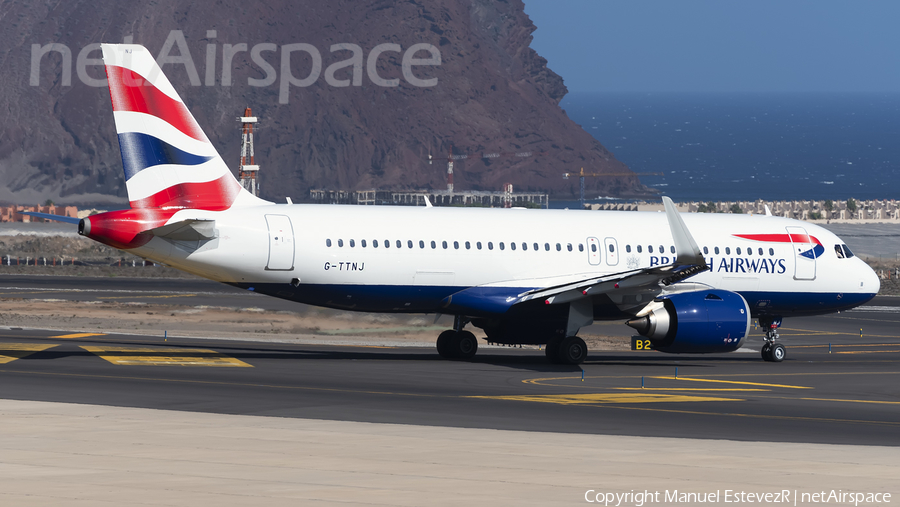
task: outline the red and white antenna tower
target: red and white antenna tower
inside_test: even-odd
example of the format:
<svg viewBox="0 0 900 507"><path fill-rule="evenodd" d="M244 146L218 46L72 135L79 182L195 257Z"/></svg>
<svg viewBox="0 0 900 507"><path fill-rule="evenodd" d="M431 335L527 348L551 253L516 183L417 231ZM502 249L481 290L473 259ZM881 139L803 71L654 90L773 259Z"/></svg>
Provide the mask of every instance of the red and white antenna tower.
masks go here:
<svg viewBox="0 0 900 507"><path fill-rule="evenodd" d="M253 140L253 124L257 123L258 118L251 116L251 108L245 108L244 116L237 118L242 124L241 158L239 170L239 178L242 186L255 196L259 196L258 174L259 170L259 166L255 164Z"/></svg>
<svg viewBox="0 0 900 507"><path fill-rule="evenodd" d="M454 189L453 178L453 164L454 166L453 157L453 148L451 144L448 155L448 164L447 169L448 181L447 190L452 193Z"/></svg>

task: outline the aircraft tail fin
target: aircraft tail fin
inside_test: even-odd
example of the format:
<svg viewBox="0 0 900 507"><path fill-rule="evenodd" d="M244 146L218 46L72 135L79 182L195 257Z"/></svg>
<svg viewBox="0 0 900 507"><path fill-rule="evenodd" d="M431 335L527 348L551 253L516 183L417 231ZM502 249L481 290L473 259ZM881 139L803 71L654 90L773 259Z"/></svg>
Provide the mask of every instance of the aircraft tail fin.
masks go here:
<svg viewBox="0 0 900 507"><path fill-rule="evenodd" d="M186 208L219 211L235 206L262 204L266 202L246 191L236 179L183 102L149 51L141 45L125 44L101 44L124 170L128 197L132 208Z"/></svg>

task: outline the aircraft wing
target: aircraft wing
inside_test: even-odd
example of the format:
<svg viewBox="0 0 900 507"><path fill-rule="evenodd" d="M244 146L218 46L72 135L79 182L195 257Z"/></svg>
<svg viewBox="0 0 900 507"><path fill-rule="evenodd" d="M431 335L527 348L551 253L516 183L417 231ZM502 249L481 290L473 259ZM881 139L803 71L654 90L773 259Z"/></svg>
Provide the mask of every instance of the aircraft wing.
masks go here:
<svg viewBox="0 0 900 507"><path fill-rule="evenodd" d="M567 280L554 279L557 283L547 284L548 280L517 280L515 284L518 288L493 285L467 288L443 300L444 307L457 311L479 314L491 314L504 313L512 306L530 301L543 300L546 305L569 303L611 292L630 289L650 288L668 285L683 280L708 269L706 262L696 243L678 213L669 197L663 197L668 221L676 250L676 257L673 264L631 270L610 274L582 278L571 277ZM521 287L535 287L522 293Z"/></svg>

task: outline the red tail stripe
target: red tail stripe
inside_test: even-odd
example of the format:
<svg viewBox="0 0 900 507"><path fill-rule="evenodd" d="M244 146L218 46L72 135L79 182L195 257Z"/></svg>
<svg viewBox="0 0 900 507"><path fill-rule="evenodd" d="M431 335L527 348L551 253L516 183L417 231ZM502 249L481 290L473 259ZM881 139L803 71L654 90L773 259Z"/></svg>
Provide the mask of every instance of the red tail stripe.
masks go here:
<svg viewBox="0 0 900 507"><path fill-rule="evenodd" d="M216 211L228 209L232 204L241 190L241 186L231 174L226 174L214 181L195 183L185 183L174 185L151 196L130 202L131 208L153 208L178 207Z"/></svg>
<svg viewBox="0 0 900 507"><path fill-rule="evenodd" d="M744 235L736 234L735 237L757 241L769 242L794 243L808 243L811 239L814 244L821 245L821 242L815 237L811 235L795 234L748 234Z"/></svg>
<svg viewBox="0 0 900 507"><path fill-rule="evenodd" d="M137 73L119 66L106 65L106 69L113 107L113 111L126 111L146 113L157 117L167 122L188 136L201 141L206 141L206 137L183 103L173 99L161 91Z"/></svg>

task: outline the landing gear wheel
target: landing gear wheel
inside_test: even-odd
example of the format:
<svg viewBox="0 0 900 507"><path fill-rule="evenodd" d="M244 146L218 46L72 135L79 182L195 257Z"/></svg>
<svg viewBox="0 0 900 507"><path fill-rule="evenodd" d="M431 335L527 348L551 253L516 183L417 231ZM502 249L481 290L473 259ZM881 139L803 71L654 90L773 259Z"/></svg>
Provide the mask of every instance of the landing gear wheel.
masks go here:
<svg viewBox="0 0 900 507"><path fill-rule="evenodd" d="M562 339L558 337L552 337L548 342L545 347L545 355L551 362L555 363L559 362L558 353L560 344Z"/></svg>
<svg viewBox="0 0 900 507"><path fill-rule="evenodd" d="M770 361L776 362L780 362L784 360L786 354L786 350L784 346L780 344L776 343L770 347L769 351Z"/></svg>
<svg viewBox="0 0 900 507"><path fill-rule="evenodd" d="M454 344L454 357L461 359L470 359L476 355L478 347L478 342L474 334L468 331L462 331L457 334Z"/></svg>
<svg viewBox="0 0 900 507"><path fill-rule="evenodd" d="M581 363L586 359L588 350L584 341L580 338L576 336L565 337L560 343L557 355L559 362L565 364L576 365Z"/></svg>
<svg viewBox="0 0 900 507"><path fill-rule="evenodd" d="M771 361L771 357L770 353L771 347L771 343L769 342L765 342L761 350L761 356L763 360L767 361Z"/></svg>
<svg viewBox="0 0 900 507"><path fill-rule="evenodd" d="M456 341L457 333L452 330L447 330L440 334L437 340L436 347L438 352L441 357L448 359L455 357L453 354L454 342Z"/></svg>

